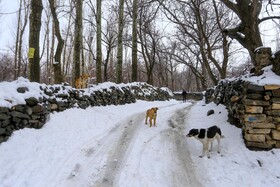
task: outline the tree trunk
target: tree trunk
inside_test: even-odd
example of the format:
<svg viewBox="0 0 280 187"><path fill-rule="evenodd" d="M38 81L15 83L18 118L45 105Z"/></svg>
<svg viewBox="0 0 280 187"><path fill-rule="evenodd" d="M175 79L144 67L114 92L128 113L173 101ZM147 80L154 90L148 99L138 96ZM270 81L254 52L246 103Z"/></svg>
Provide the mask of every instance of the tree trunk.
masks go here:
<svg viewBox="0 0 280 187"><path fill-rule="evenodd" d="M137 59L137 28L138 6L138 0L133 0L133 14L132 18L133 22L132 29L132 82L136 82L138 80L138 76L137 73L138 69L137 66L138 66Z"/></svg>
<svg viewBox="0 0 280 187"><path fill-rule="evenodd" d="M248 50L250 56L252 61L255 66L257 65L256 62L255 49L263 45L260 34L259 27L259 19L258 17L262 8L262 1L256 0L249 1L247 0L236 0L236 4L228 0L221 0L227 7L237 14L237 15L241 21L241 23L235 28L229 29L225 29L224 32L225 33L230 37L237 40L242 46Z"/></svg>
<svg viewBox="0 0 280 187"><path fill-rule="evenodd" d="M61 36L60 31L59 23L56 12L55 4L55 0L49 0L51 11L54 23L55 35L58 41L58 42L54 58L55 61L53 65L54 69L54 82L55 84L59 84L63 82L63 78L61 70L61 57L64 45L64 41Z"/></svg>
<svg viewBox="0 0 280 187"><path fill-rule="evenodd" d="M53 38L54 32L53 26L52 28L50 28L50 22L51 12L50 15L48 13L48 17L50 17L46 20L48 20L45 26L46 28L45 35L46 33L46 54L45 75L45 80L47 84L51 84L51 80L50 65L51 62L50 61L52 58L53 57L52 52L53 51L52 44L50 43L54 43L54 40L50 41L52 40L49 38ZM49 31L51 30L51 32ZM51 35L49 34L51 33Z"/></svg>
<svg viewBox="0 0 280 187"><path fill-rule="evenodd" d="M117 57L117 61L116 74L117 78L116 82L119 83L123 82L122 81L122 72L123 54L123 37L124 19L124 0L119 0L119 10L118 27L118 42Z"/></svg>
<svg viewBox="0 0 280 187"><path fill-rule="evenodd" d="M66 82L71 82L71 79L68 78L72 76L69 76L70 68L70 59L72 55L71 53L72 51L73 46L72 37L70 37L71 25L72 20L70 15L67 23L67 26L65 36L65 43L70 43L70 46L66 49L67 44L66 46L65 44L65 49L62 56L63 56L64 62L62 68L62 72ZM71 5L69 14L72 15L73 13L73 7L72 3ZM70 42L67 41L71 40L70 41Z"/></svg>
<svg viewBox="0 0 280 187"><path fill-rule="evenodd" d="M22 4L22 0L20 0L20 4L18 14L18 18L16 37L15 51L14 60L14 79L15 81L18 77L17 75L18 67L18 59L19 43L20 32L21 20L21 14Z"/></svg>
<svg viewBox="0 0 280 187"><path fill-rule="evenodd" d="M54 83L54 78L55 80L54 76L56 75L52 76L54 67L53 67L55 59L54 61L54 59L55 49L54 51L55 45L55 28L54 24L52 24L51 31L51 35L49 40L51 40L48 45L49 45L49 53L48 70L48 76L49 76L48 78L49 84Z"/></svg>
<svg viewBox="0 0 280 187"><path fill-rule="evenodd" d="M22 62L23 64L22 53L23 37L28 21L29 15L29 9L30 8L25 8L24 15L23 24L20 30L19 36L18 53L18 58L17 77L21 76L23 72L22 69ZM26 7L27 7L28 1L29 0L23 0L23 6Z"/></svg>
<svg viewBox="0 0 280 187"><path fill-rule="evenodd" d="M83 40L82 35L83 26L82 21L83 1L84 0L76 0L76 12L75 25L75 29L74 48L74 52L73 57L74 69L73 67L74 73L74 77L72 77L72 85L75 85L75 80L79 78L80 76L80 70L81 58L82 44Z"/></svg>
<svg viewBox="0 0 280 187"><path fill-rule="evenodd" d="M110 42L108 45L107 53L106 51L106 56L104 64L104 81L107 82L109 77L108 76L108 66L110 58L110 53L111 55L112 46Z"/></svg>
<svg viewBox="0 0 280 187"><path fill-rule="evenodd" d="M101 31L102 33L101 26L101 16L102 12L101 6L102 8L101 0L98 0L96 1L97 5L97 17L96 15L97 30L96 49L97 47L96 64L96 83L101 83L102 81L102 44L101 42L102 38Z"/></svg>
<svg viewBox="0 0 280 187"><path fill-rule="evenodd" d="M43 7L42 0L31 0L31 7L30 20L29 39L29 77L30 81L40 82L40 38L41 22L41 18Z"/></svg>

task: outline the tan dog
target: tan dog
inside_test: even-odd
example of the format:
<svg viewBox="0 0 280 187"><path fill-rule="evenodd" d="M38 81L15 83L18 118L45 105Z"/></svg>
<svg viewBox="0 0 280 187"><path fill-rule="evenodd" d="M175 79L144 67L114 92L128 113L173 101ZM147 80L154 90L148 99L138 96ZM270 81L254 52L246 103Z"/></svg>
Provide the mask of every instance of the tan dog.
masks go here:
<svg viewBox="0 0 280 187"><path fill-rule="evenodd" d="M154 120L153 123L154 121L153 125L156 126L156 122L157 112L158 108L157 107L153 107L155 108L148 109L146 113L145 125L146 123L147 125L147 120L149 117L150 127L152 127L152 120Z"/></svg>
<svg viewBox="0 0 280 187"><path fill-rule="evenodd" d="M75 87L78 89L83 89L87 87L87 84L89 76L88 74L84 74L80 76L75 82Z"/></svg>

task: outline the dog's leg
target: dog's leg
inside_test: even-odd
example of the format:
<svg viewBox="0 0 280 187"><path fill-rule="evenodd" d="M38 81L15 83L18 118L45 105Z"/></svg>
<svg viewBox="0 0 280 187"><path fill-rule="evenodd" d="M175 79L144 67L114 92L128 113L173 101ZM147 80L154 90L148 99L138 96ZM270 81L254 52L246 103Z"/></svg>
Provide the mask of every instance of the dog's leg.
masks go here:
<svg viewBox="0 0 280 187"><path fill-rule="evenodd" d="M207 141L206 144L206 150L205 150L208 158L210 158L209 149L209 141ZM211 143L212 145L212 142Z"/></svg>
<svg viewBox="0 0 280 187"><path fill-rule="evenodd" d="M146 113L145 124L147 124L148 115Z"/></svg>
<svg viewBox="0 0 280 187"><path fill-rule="evenodd" d="M156 126L156 116L154 116L154 126Z"/></svg>
<svg viewBox="0 0 280 187"><path fill-rule="evenodd" d="M152 119L154 119L150 117L149 119L150 127L152 127Z"/></svg>
<svg viewBox="0 0 280 187"><path fill-rule="evenodd" d="M202 155L198 157L202 158L204 157L204 146L203 144Z"/></svg>
<svg viewBox="0 0 280 187"><path fill-rule="evenodd" d="M209 152L211 152L213 148L213 141L211 140L210 144L211 142Z"/></svg>
<svg viewBox="0 0 280 187"><path fill-rule="evenodd" d="M218 151L216 152L220 153L221 152L220 147L220 138L221 138L219 134L216 138L218 143Z"/></svg>
<svg viewBox="0 0 280 187"><path fill-rule="evenodd" d="M208 149L207 144L204 140L202 143L203 144L202 155L198 157L203 158L207 149Z"/></svg>

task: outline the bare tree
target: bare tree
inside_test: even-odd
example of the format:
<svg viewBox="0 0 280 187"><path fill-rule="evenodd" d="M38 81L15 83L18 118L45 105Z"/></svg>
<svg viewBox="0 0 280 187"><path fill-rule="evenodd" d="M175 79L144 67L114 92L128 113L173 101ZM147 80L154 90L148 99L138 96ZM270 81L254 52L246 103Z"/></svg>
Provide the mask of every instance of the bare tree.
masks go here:
<svg viewBox="0 0 280 187"><path fill-rule="evenodd" d="M56 11L55 0L49 0L50 7L52 15L54 22L55 35L58 41L58 42L54 58L55 59L55 63L53 64L54 70L54 83L58 84L63 82L63 78L61 70L61 57L64 45L64 41L62 38L60 31L59 21L57 15Z"/></svg>
<svg viewBox="0 0 280 187"><path fill-rule="evenodd" d="M102 81L102 68L101 70L102 62L102 42L101 44L102 38L101 21L102 10L101 7L102 7L101 0L98 0L96 1L97 5L97 9L96 22L97 30L96 47L97 51L96 56L96 81L97 83L101 83Z"/></svg>
<svg viewBox="0 0 280 187"><path fill-rule="evenodd" d="M122 73L123 55L123 38L124 20L124 0L119 0L119 10L118 27L118 45L117 58L116 75L117 79L116 81L117 83L121 83L122 81Z"/></svg>
<svg viewBox="0 0 280 187"><path fill-rule="evenodd" d="M68 82L72 82L74 78L73 72L71 68L73 67L71 66L75 64L72 63L73 56L72 51L73 53L73 44L74 38L72 37L73 33L72 29L74 24L75 18L73 17L74 13L74 5L73 1L75 0L70 0L69 6L69 10L67 11L65 15L68 21L65 29L63 32L64 33L65 45L62 57L63 57L63 60L62 71L64 79Z"/></svg>
<svg viewBox="0 0 280 187"><path fill-rule="evenodd" d="M80 69L81 61L82 45L83 39L82 35L83 27L83 0L76 0L75 3L76 10L75 27L74 47L73 61L74 65L74 76L72 79L72 84L74 85L76 79L80 77L81 70Z"/></svg>
<svg viewBox="0 0 280 187"><path fill-rule="evenodd" d="M159 31L156 27L155 24L155 19L159 10L159 6L152 6L151 3L146 3L145 1L141 1L141 5L139 8L139 35L138 33L140 44L142 57L145 64L147 78L146 82L152 85L154 84L153 77L154 69L157 59L157 53L158 47L160 43L161 37Z"/></svg>
<svg viewBox="0 0 280 187"><path fill-rule="evenodd" d="M30 19L29 38L29 77L30 81L40 82L40 39L41 23L41 19L43 7L42 0L31 0L31 8Z"/></svg>
<svg viewBox="0 0 280 187"><path fill-rule="evenodd" d="M132 27L132 76L131 74L133 83L134 82L138 80L137 78L138 72L138 66L137 51L138 53L137 44L137 27L138 9L138 0L133 0L132 17L132 22L133 20Z"/></svg>
<svg viewBox="0 0 280 187"><path fill-rule="evenodd" d="M18 20L16 38L15 52L14 61L14 79L17 79L20 75L21 77L22 68L22 64L23 62L22 57L22 53L23 37L28 21L29 10L31 10L28 7L28 2L25 0L20 0L20 4L18 14ZM23 14L22 12L23 10Z"/></svg>
<svg viewBox="0 0 280 187"><path fill-rule="evenodd" d="M43 10L42 17L42 21L43 27L42 25L41 37L43 34L43 39L41 42L42 48L40 56L41 61L40 66L41 64L40 73L40 80L42 83L46 83L50 84L52 81L51 70L52 58L49 58L52 56L53 58L54 44L54 35L53 28L49 25L51 25L51 12L49 8L44 8Z"/></svg>
<svg viewBox="0 0 280 187"><path fill-rule="evenodd" d="M175 76L178 69L177 69L180 62L178 62L174 56L174 55L176 51L176 42L171 42L171 44L167 44L164 42L162 42L162 44L158 46L157 55L158 63L155 64L157 76L158 80L160 86L165 86L171 88L171 90L175 90L176 84L176 78Z"/></svg>
<svg viewBox="0 0 280 187"><path fill-rule="evenodd" d="M158 0L169 20L173 22L176 26L176 31L175 37L178 42L177 47L178 50L175 55L178 60L187 65L198 77L201 81L203 89L207 85L205 81L209 78L214 85L217 84L218 80L226 77L226 72L229 54L229 43L221 31L224 26L229 24L230 20L221 5L216 5L214 1L199 0L181 1L164 1ZM197 70L196 66L197 66L195 58L199 58L198 61L201 64ZM222 56L216 54L224 54ZM193 57L190 56L191 53Z"/></svg>
<svg viewBox="0 0 280 187"><path fill-rule="evenodd" d="M106 46L106 54L104 62L104 81L108 81L110 76L109 75L109 71L108 73L109 67L109 62L113 60L112 54L115 47L116 47L117 37L117 32L115 31L116 23L113 17L116 15L112 14L106 22L107 22L106 30L104 34L104 43Z"/></svg>
<svg viewBox="0 0 280 187"><path fill-rule="evenodd" d="M22 52L23 41L23 37L28 21L28 17L30 9L29 8L29 0L25 0L23 1L24 11L23 20L21 29L19 31L18 49L18 65L17 69L18 69L17 73L17 77L21 76L22 68L22 64L24 63Z"/></svg>

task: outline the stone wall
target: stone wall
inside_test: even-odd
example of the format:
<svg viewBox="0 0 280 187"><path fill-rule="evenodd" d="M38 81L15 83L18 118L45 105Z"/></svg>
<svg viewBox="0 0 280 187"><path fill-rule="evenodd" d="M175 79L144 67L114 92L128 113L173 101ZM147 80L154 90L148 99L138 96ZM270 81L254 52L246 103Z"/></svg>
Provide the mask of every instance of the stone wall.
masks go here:
<svg viewBox="0 0 280 187"><path fill-rule="evenodd" d="M273 67L272 68L273 72L274 72L278 75L280 76L280 51L277 51L274 55L272 59Z"/></svg>
<svg viewBox="0 0 280 187"><path fill-rule="evenodd" d="M205 95L201 92L187 92L186 99L189 100L202 100L204 96ZM182 93L180 92L174 92L174 98L177 100L183 100Z"/></svg>
<svg viewBox="0 0 280 187"><path fill-rule="evenodd" d="M136 83L132 84L122 85L113 84L107 88L103 88L100 85L98 89L91 87L85 90L78 90L73 88L68 85L62 85L44 86L40 87L42 97L38 98L32 97L25 99L26 104L16 105L10 108L0 107L0 143L6 141L11 135L15 131L26 127L39 129L44 125L47 120L50 113L63 111L67 109L75 107L84 109L91 106L121 105L131 103L135 103L137 99L144 99L149 101L160 100L168 100L173 98L171 91L165 88L157 88L145 83ZM25 87L18 87L17 92L22 94L32 91ZM6 99L5 101L10 101Z"/></svg>
<svg viewBox="0 0 280 187"><path fill-rule="evenodd" d="M261 86L239 79L231 81L223 80L214 88L208 89L205 94L206 102L208 103L213 101L217 104L223 104L228 108L229 122L241 128L246 145L249 148L267 149L274 148L280 148L280 85L269 85Z"/></svg>

